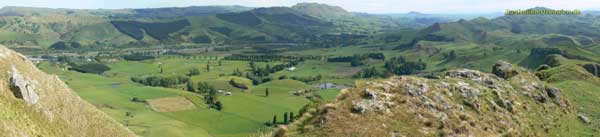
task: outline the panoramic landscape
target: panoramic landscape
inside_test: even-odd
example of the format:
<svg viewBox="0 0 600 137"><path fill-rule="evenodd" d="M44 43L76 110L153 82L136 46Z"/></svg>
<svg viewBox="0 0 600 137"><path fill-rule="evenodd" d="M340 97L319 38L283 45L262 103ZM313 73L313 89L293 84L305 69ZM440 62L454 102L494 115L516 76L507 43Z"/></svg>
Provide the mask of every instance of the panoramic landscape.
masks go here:
<svg viewBox="0 0 600 137"><path fill-rule="evenodd" d="M9 137L82 136L207 137L336 137L357 136L361 137L468 136L600 136L600 7L598 2L579 0L569 3L556 0L542 1L514 0L512 5L499 0L482 0L490 3L450 0L413 2L402 0L374 0L369 4L353 1L267 1L259 0L191 1L187 0L166 2L160 0L120 2L112 0L107 4L94 0L87 2L28 0L0 3L0 71L0 112L0 135Z"/></svg>

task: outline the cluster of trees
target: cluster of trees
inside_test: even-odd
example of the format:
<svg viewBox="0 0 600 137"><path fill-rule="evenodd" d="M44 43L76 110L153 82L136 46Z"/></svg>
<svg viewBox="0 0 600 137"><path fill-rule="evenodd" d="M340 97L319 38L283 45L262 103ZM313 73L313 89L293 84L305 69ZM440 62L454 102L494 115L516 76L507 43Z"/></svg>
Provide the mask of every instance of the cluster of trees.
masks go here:
<svg viewBox="0 0 600 137"><path fill-rule="evenodd" d="M264 123L266 124L264 125L271 126L276 126L278 124L288 124L293 122L294 120L295 122L296 117L293 112L285 112L283 116L283 121L279 122L277 119L277 115L275 114L273 117L272 121Z"/></svg>
<svg viewBox="0 0 600 137"><path fill-rule="evenodd" d="M71 66L70 70L72 70L83 73L88 73L101 74L105 72L105 71L109 71L111 69L107 65L99 63L95 63L81 64L81 65L73 63L69 63L70 67Z"/></svg>
<svg viewBox="0 0 600 137"><path fill-rule="evenodd" d="M299 63L299 61L291 61L287 63L283 64L280 64L272 66L268 64L264 67L260 67L256 65L257 64L253 61L249 63L250 68L251 68L250 72L246 74L246 78L252 80L253 84L256 85L267 82L272 80L272 79L269 75L276 72L283 70L289 67L293 67ZM240 76L242 75L240 71L238 69L234 70L233 75Z"/></svg>
<svg viewBox="0 0 600 137"><path fill-rule="evenodd" d="M249 73L247 73L246 76L246 78L250 79L252 81L253 85L257 85L268 82L272 80L272 78L267 76L262 77L260 76L256 76Z"/></svg>
<svg viewBox="0 0 600 137"><path fill-rule="evenodd" d="M131 80L138 83L149 86L169 87L173 87L177 85L189 83L190 82L190 78L186 76L180 75L176 75L174 76L154 76L136 77L132 77Z"/></svg>
<svg viewBox="0 0 600 137"><path fill-rule="evenodd" d="M190 76L195 76L200 75L200 71L199 68L193 68L189 70L187 74L187 76L192 77Z"/></svg>
<svg viewBox="0 0 600 137"><path fill-rule="evenodd" d="M272 66L268 64L265 65L265 67L261 67L257 66L255 62L250 62L249 65L250 66L252 75L258 76L262 77L270 75L272 73L274 73L296 65L300 62L297 61L290 61L290 62L282 64L280 64Z"/></svg>
<svg viewBox="0 0 600 137"><path fill-rule="evenodd" d="M148 101L138 98L139 97L134 97L130 100L133 102L141 103L145 103Z"/></svg>
<svg viewBox="0 0 600 137"><path fill-rule="evenodd" d="M223 109L223 105L218 99L218 93L216 89L211 85L205 82L196 83L190 82L188 82L186 87L188 91L203 95L205 102L211 108L213 108L220 111L221 110Z"/></svg>
<svg viewBox="0 0 600 137"><path fill-rule="evenodd" d="M406 58L402 57L395 57L390 59L386 61L384 66L385 70L386 71L382 71L378 70L375 66L371 67L365 68L353 75L354 78L364 78L381 77L385 77L393 75L407 75L419 73L421 71L426 69L426 63L422 62L421 60L417 61L407 61Z"/></svg>
<svg viewBox="0 0 600 137"><path fill-rule="evenodd" d="M357 78L364 78L379 77L383 75L381 73L377 71L376 67L371 67L363 69L357 73L352 77Z"/></svg>
<svg viewBox="0 0 600 137"><path fill-rule="evenodd" d="M386 61L385 66L386 70L391 73L398 75L408 75L417 73L425 69L426 69L426 64L420 61L417 62L413 61L408 61L403 57L396 57Z"/></svg>
<svg viewBox="0 0 600 137"><path fill-rule="evenodd" d="M352 56L345 56L329 58L326 60L329 62L350 62L352 67L359 66L363 65L365 64L361 61L368 59L385 60L385 55L382 53L368 53L366 54L356 54Z"/></svg>

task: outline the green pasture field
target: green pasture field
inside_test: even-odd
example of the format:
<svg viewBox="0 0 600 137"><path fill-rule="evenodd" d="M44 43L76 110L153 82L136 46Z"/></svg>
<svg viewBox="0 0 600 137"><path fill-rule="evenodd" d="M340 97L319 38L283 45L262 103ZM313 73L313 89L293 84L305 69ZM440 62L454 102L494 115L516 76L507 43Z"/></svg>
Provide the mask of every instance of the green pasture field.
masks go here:
<svg viewBox="0 0 600 137"><path fill-rule="evenodd" d="M309 89L317 89L313 86L299 81L289 79L277 80L275 76L286 75L308 76L315 74L321 74L325 76L336 76L335 70L345 68L346 64L325 65L309 61L298 66L298 71L291 72L286 70L273 74L274 80L269 82L254 86L249 79L229 75L237 68L245 73L249 68L248 61L234 61L222 60L220 67L217 59L188 59L176 56L172 56L144 61L122 61L106 64L112 68L102 75L80 73L63 69L61 65L47 62L41 63L38 67L48 73L58 75L63 80L78 94L84 99L97 106L103 111L122 123L137 134L143 136L155 137L164 136L216 136L231 137L246 136L262 131L271 129L263 123L271 121L274 115L278 115L282 122L283 112L293 112L298 115L298 110L310 101L305 95L297 96L293 95L294 91ZM200 75L190 77L195 82L206 82L218 89L227 92L231 92L232 96L220 95L218 100L223 102L223 110L219 111L208 108L201 95L176 88L148 87L131 81L130 77L152 75L184 75L192 68L200 69ZM134 102L130 100L135 97L143 100L178 96L184 97L195 104L197 109L175 112L155 112L145 103ZM334 89L316 92L325 99L333 100L339 91ZM233 87L228 82L232 79L248 85L250 89L244 90ZM265 97L265 88L269 88L269 97ZM258 66L264 67L267 63L262 62L257 62ZM210 71L206 70L206 63L210 63ZM313 66L320 66L325 68L312 69ZM271 62L269 64L274 65L280 62ZM160 65L163 69L163 73L160 73Z"/></svg>

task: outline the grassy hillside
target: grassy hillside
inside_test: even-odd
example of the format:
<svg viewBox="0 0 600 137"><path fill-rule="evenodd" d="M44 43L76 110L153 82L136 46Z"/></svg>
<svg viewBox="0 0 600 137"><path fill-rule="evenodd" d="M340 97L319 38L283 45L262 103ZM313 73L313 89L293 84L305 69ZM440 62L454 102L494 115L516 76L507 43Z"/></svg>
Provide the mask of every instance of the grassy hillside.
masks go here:
<svg viewBox="0 0 600 137"><path fill-rule="evenodd" d="M83 100L78 96L65 84L57 77L46 74L35 67L34 64L28 61L21 55L2 46L0 52L2 65L0 69L8 73L3 73L0 76L8 80L1 83L2 87L0 90L0 128L2 136L135 136L133 133L112 119L92 105Z"/></svg>
<svg viewBox="0 0 600 137"><path fill-rule="evenodd" d="M575 107L578 112L590 117L592 120L591 124L587 125L588 128L595 129L599 128L598 119L600 116L597 114L599 110L593 105L598 103L597 99L600 95L597 91L600 91L600 78L592 74L580 66L583 64L587 64L590 62L583 62L563 59L559 62L562 65L539 71L538 75L542 76L543 80L548 82L553 85L565 90L564 93L567 99L571 100L572 103ZM591 130L595 132L590 132L589 135L593 134L597 134L597 131Z"/></svg>

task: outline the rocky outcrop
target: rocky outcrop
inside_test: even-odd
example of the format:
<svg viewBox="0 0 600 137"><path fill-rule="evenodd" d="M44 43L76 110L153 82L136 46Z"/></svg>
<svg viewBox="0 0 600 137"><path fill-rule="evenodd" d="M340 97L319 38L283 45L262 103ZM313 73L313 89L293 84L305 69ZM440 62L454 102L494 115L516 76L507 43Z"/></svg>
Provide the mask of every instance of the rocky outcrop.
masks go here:
<svg viewBox="0 0 600 137"><path fill-rule="evenodd" d="M519 74L515 67L513 67L513 65L507 62L503 61L499 61L493 66L492 71L492 73L496 75L505 79L511 78L512 77Z"/></svg>
<svg viewBox="0 0 600 137"><path fill-rule="evenodd" d="M591 122L589 118L584 114L582 113L578 113L578 115L577 115L579 119L583 121L585 123L590 123Z"/></svg>
<svg viewBox="0 0 600 137"><path fill-rule="evenodd" d="M297 121L301 127L293 127L288 129L297 129L301 132L289 131L288 135L293 136L547 136L552 135L551 131L560 126L538 126L542 125L559 125L562 119L577 117L569 103L561 98L560 89L549 86L538 80L534 75L505 62L500 62L495 67L498 73L491 74L473 70L463 69L452 70L444 73L436 79L431 79L409 76L394 77L387 80L362 82L356 83L354 88L345 90L341 93L331 109L320 108L306 114L302 119ZM543 116L543 118L532 120L532 116Z"/></svg>
<svg viewBox="0 0 600 137"><path fill-rule="evenodd" d="M9 82L10 89L11 89L15 97L18 98L22 99L30 106L38 102L39 98L38 94L34 91L34 86L35 81L29 81L24 78L14 67L12 67L12 71L10 75L11 75Z"/></svg>
<svg viewBox="0 0 600 137"><path fill-rule="evenodd" d="M549 97L552 98L560 98L560 89L553 87L546 87L545 90Z"/></svg>

